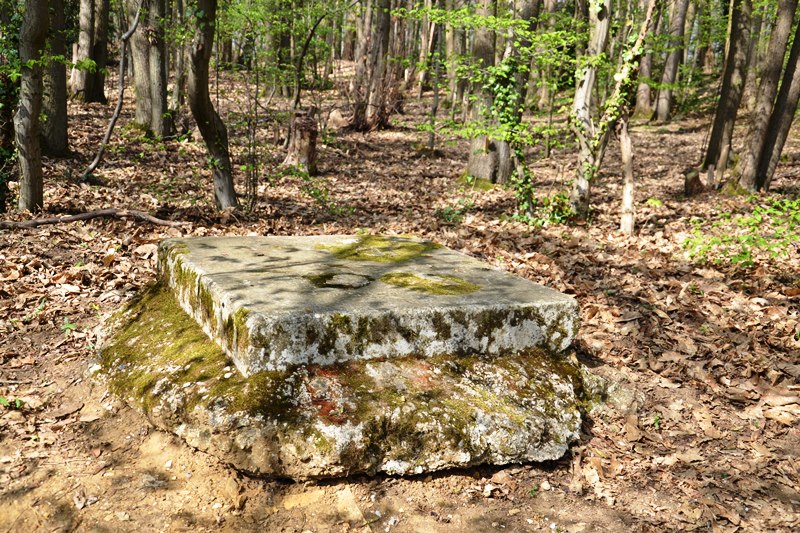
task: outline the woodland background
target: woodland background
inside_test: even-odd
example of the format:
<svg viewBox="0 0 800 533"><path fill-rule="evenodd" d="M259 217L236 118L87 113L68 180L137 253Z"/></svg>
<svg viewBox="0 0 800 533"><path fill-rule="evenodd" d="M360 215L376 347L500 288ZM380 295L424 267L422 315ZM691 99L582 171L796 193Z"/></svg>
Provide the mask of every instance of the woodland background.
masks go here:
<svg viewBox="0 0 800 533"><path fill-rule="evenodd" d="M794 530L799 525L800 309L800 142L792 125L800 90L797 1L532 1L490 2L369 0L350 2L275 1L13 2L0 1L0 207L7 211L0 223L0 502L0 526L11 529L279 529L290 531L344 529L407 531L693 529ZM581 308L580 359L619 384L615 400L591 415L570 455L553 464L474 469L411 479L365 478L305 485L247 478L151 429L144 416L108 394L92 373L103 320L153 279L156 242L173 235L409 233L426 237L577 297Z"/></svg>

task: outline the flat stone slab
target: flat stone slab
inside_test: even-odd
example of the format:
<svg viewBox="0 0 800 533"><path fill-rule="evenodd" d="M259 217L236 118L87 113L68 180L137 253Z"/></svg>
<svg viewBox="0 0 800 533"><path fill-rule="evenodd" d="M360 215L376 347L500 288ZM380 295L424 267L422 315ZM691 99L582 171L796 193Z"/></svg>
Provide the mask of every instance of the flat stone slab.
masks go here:
<svg viewBox="0 0 800 533"><path fill-rule="evenodd" d="M308 364L281 370L260 370L245 376L237 372L229 356L205 334L194 319L182 311L172 291L162 283L151 287L107 325L114 334L101 347L102 366L111 391L140 406L156 426L181 436L186 442L250 473L299 479L336 477L359 473L415 474L456 467L559 459L578 436L584 407L600 393L600 385L579 365L540 349L489 357L482 354L356 360L324 365Z"/></svg>
<svg viewBox="0 0 800 533"><path fill-rule="evenodd" d="M301 365L327 366L355 361L454 356L496 357L539 348L555 354L570 346L578 328L578 309L574 298L492 268L482 262L430 242L410 238L378 236L313 236L305 237L217 237L164 240L159 250L160 275L175 293L180 304L221 347L244 377L263 371L285 371Z"/></svg>

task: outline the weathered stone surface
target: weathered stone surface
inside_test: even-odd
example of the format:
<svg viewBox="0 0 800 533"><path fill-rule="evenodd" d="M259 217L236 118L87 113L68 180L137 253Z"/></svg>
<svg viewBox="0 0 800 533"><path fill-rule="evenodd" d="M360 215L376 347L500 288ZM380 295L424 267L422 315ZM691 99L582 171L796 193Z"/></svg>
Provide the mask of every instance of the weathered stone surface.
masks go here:
<svg viewBox="0 0 800 533"><path fill-rule="evenodd" d="M580 367L538 349L488 358L482 355L410 357L375 360L351 360L327 366L309 364L278 371L261 370L246 377L237 372L226 354L204 334L196 322L181 310L172 293L163 285L154 286L112 322L113 335L100 350L111 390L142 406L153 423L184 438L186 442L248 472L299 479L342 476L357 473L411 474L486 463L495 464L558 459L578 436L582 409L597 387Z"/></svg>
<svg viewBox="0 0 800 533"><path fill-rule="evenodd" d="M448 356L496 357L539 348L555 353L569 347L579 326L576 300L528 281L489 268L484 263L426 241L395 237L363 236L316 236L312 237L247 237L176 239L163 242L159 250L161 274L175 292L181 305L224 350L245 377L261 371L281 371L307 364L325 366L359 360Z"/></svg>

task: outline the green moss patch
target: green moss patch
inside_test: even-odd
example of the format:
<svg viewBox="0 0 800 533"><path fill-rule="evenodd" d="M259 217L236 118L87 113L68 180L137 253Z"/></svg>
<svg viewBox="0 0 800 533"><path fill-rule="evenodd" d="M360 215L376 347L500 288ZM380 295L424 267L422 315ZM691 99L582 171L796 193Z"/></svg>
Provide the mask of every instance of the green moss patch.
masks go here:
<svg viewBox="0 0 800 533"><path fill-rule="evenodd" d="M513 436L519 429L538 435L533 420L566 418L568 424L579 424L579 417L573 415L589 400L581 371L565 360L538 349L500 357L442 355L422 360L416 358L351 362L328 366L306 365L279 372L259 372L243 378L224 353L179 306L172 293L159 283L149 288L113 320L115 330L109 344L102 349L102 364L112 392L135 401L169 430L184 424L224 431L265 430L265 435L275 435L253 444L277 452L286 443L306 447L310 456L331 456L364 472L378 465L384 454L411 464L425 464L419 453L434 453L442 449L459 449L475 458L484 456L486 444L471 438L481 417L492 417L500 431ZM362 323L343 314L331 318L331 332L348 331L365 339L381 333L381 324ZM341 448L348 431L357 426L363 434L359 445ZM243 311L233 317L228 329L239 329L248 316ZM223 409L232 418L209 417L199 406L210 410ZM511 440L495 443L499 447L515 445ZM232 425L216 427L210 418ZM545 429L542 438L558 439Z"/></svg>
<svg viewBox="0 0 800 533"><path fill-rule="evenodd" d="M385 283L395 286L429 294L442 295L460 295L472 293L480 289L479 285L475 284L454 276L422 276L414 273L404 272L393 272L381 276L380 280Z"/></svg>
<svg viewBox="0 0 800 533"><path fill-rule="evenodd" d="M227 357L217 345L210 341L194 320L183 311L171 293L160 284L155 284L149 288L122 313L113 320L117 327L109 345L102 349L101 363L110 378L110 390L118 394L139 399L147 412L154 404L159 393L152 394L154 387L164 378L171 384L200 383L224 374L223 368L231 364Z"/></svg>
<svg viewBox="0 0 800 533"><path fill-rule="evenodd" d="M373 235L360 236L355 243L336 245L319 245L318 248L328 251L341 260L366 261L381 263L395 263L408 261L419 257L442 246L428 241L414 240L408 238Z"/></svg>

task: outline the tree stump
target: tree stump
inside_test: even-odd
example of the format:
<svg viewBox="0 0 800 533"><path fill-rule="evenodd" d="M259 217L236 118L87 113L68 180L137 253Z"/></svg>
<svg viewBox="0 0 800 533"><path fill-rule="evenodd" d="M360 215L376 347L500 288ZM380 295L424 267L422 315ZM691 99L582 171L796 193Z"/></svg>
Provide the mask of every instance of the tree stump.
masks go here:
<svg viewBox="0 0 800 533"><path fill-rule="evenodd" d="M472 177L489 182L494 183L497 177L498 164L497 145L486 136L482 136L471 141L469 158L467 167L466 174Z"/></svg>
<svg viewBox="0 0 800 533"><path fill-rule="evenodd" d="M317 153L316 144L318 132L316 117L316 108L312 107L305 111L296 111L290 125L288 151L287 155L283 163L284 166L294 166L299 167L307 171L309 175L315 175L317 171L316 163Z"/></svg>

